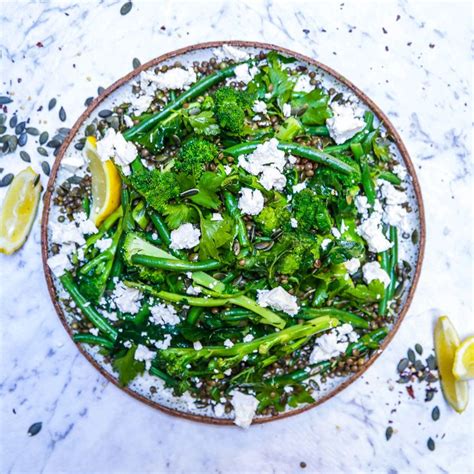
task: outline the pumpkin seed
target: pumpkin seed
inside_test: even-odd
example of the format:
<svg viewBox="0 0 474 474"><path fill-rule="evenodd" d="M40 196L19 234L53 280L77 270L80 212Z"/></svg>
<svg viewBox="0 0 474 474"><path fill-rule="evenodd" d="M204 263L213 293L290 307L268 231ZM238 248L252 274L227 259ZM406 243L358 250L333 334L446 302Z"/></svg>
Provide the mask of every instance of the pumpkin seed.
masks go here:
<svg viewBox="0 0 474 474"><path fill-rule="evenodd" d="M58 129L58 134L63 136L67 136L69 133L71 129L66 127L62 127Z"/></svg>
<svg viewBox="0 0 474 474"><path fill-rule="evenodd" d="M94 124L89 124L85 129L85 136L95 136L96 130L96 128Z"/></svg>
<svg viewBox="0 0 474 474"><path fill-rule="evenodd" d="M127 1L129 2L124 3L121 8L120 10L120 14L124 16L128 14L131 10L133 5L131 1Z"/></svg>
<svg viewBox="0 0 474 474"><path fill-rule="evenodd" d="M20 157L23 161L27 162L31 162L31 158L29 154L25 151L23 150L21 151L20 152Z"/></svg>
<svg viewBox="0 0 474 474"><path fill-rule="evenodd" d="M407 352L408 358L410 362L415 363L416 357L414 351L411 349L410 348Z"/></svg>
<svg viewBox="0 0 474 474"><path fill-rule="evenodd" d="M84 149L85 144L81 142L78 142L74 144L74 148L80 151Z"/></svg>
<svg viewBox="0 0 474 474"><path fill-rule="evenodd" d="M62 142L57 139L53 138L53 139L49 141L46 145L47 147L52 148L56 148L60 146Z"/></svg>
<svg viewBox="0 0 474 474"><path fill-rule="evenodd" d="M7 135L0 136L0 143L4 143L7 142L10 136L10 135L7 134Z"/></svg>
<svg viewBox="0 0 474 474"><path fill-rule="evenodd" d="M15 128L17 124L18 120L17 116L15 115L13 115L10 120L9 122L9 126L12 128Z"/></svg>
<svg viewBox="0 0 474 474"><path fill-rule="evenodd" d="M240 243L236 240L233 245L233 251L234 255L238 255L240 252L241 248Z"/></svg>
<svg viewBox="0 0 474 474"><path fill-rule="evenodd" d="M268 251L273 247L274 243L274 241L268 241L266 242L262 242L256 243L254 247L255 247L256 250L267 251Z"/></svg>
<svg viewBox="0 0 474 474"><path fill-rule="evenodd" d="M8 141L8 147L10 152L14 152L16 149L18 142L18 140L16 136L12 135L10 135Z"/></svg>
<svg viewBox="0 0 474 474"><path fill-rule="evenodd" d="M184 198L193 196L199 193L199 190L195 188L192 188L185 191L180 194L180 197Z"/></svg>
<svg viewBox="0 0 474 474"><path fill-rule="evenodd" d="M440 411L438 406L435 406L432 411L432 414L431 414L433 421L435 421L439 420L440 416Z"/></svg>
<svg viewBox="0 0 474 474"><path fill-rule="evenodd" d="M10 103L14 101L9 97L7 96L0 96L0 105L5 105Z"/></svg>
<svg viewBox="0 0 474 474"><path fill-rule="evenodd" d="M386 430L385 435L387 442L392 437L393 433L393 429L390 425Z"/></svg>
<svg viewBox="0 0 474 474"><path fill-rule="evenodd" d="M420 355L422 355L423 351L423 350L422 346L418 343L416 345L415 343L415 348L416 352Z"/></svg>
<svg viewBox="0 0 474 474"><path fill-rule="evenodd" d="M0 115L0 125L4 125L6 121L6 115L2 113Z"/></svg>
<svg viewBox="0 0 474 474"><path fill-rule="evenodd" d="M18 145L20 146L24 146L27 142L28 136L26 132L26 131L19 136L18 141Z"/></svg>
<svg viewBox="0 0 474 474"><path fill-rule="evenodd" d="M425 370L425 366L424 365L420 360L416 360L414 366L417 371L423 371Z"/></svg>
<svg viewBox="0 0 474 474"><path fill-rule="evenodd" d="M397 370L400 374L401 373L406 370L409 364L409 360L406 358L404 358L400 360L397 366Z"/></svg>
<svg viewBox="0 0 474 474"><path fill-rule="evenodd" d="M435 370L437 369L437 365L436 358L432 354L426 359L426 363L430 370Z"/></svg>
<svg viewBox="0 0 474 474"><path fill-rule="evenodd" d="M0 181L0 187L5 187L9 185L12 181L14 177L14 174L10 173L3 176L3 177Z"/></svg>
<svg viewBox="0 0 474 474"><path fill-rule="evenodd" d="M1 125L0 128L0 134L2 134L6 132L7 128L3 125Z"/></svg>
<svg viewBox="0 0 474 474"><path fill-rule="evenodd" d="M427 390L425 393L425 402L427 402L431 401L434 397L435 391L433 390Z"/></svg>
<svg viewBox="0 0 474 474"><path fill-rule="evenodd" d="M139 59L137 58L133 58L132 63L133 68L135 69L141 66L141 63Z"/></svg>
<svg viewBox="0 0 474 474"><path fill-rule="evenodd" d="M102 95L104 93L105 89L104 87L100 86L99 86L97 90L98 95Z"/></svg>
<svg viewBox="0 0 474 474"><path fill-rule="evenodd" d="M419 239L419 234L417 229L415 229L412 234L411 237L412 242L415 246L418 243Z"/></svg>
<svg viewBox="0 0 474 474"><path fill-rule="evenodd" d="M56 98L52 98L52 100L51 98L48 104L48 109L49 111L53 109L56 105L57 104L57 100Z"/></svg>
<svg viewBox="0 0 474 474"><path fill-rule="evenodd" d="M6 153L9 147L8 141L5 141L3 144L2 148L2 152L5 153Z"/></svg>
<svg viewBox="0 0 474 474"><path fill-rule="evenodd" d="M34 136L38 136L40 133L38 129L34 127L27 127L26 130L26 132L30 135Z"/></svg>
<svg viewBox="0 0 474 474"><path fill-rule="evenodd" d="M42 145L46 143L48 141L49 135L47 131L45 131L41 133L39 139L39 144Z"/></svg>
<svg viewBox="0 0 474 474"><path fill-rule="evenodd" d="M47 157L48 155L48 153L46 149L40 146L38 147L37 148L37 152L41 155Z"/></svg>
<svg viewBox="0 0 474 474"><path fill-rule="evenodd" d="M15 132L17 135L21 134L24 130L26 126L26 125L25 121L21 121L23 122L18 123L15 128Z"/></svg>
<svg viewBox="0 0 474 474"><path fill-rule="evenodd" d="M63 106L62 105L59 111L59 118L62 122L66 121L67 116L65 110Z"/></svg>
<svg viewBox="0 0 474 474"><path fill-rule="evenodd" d="M61 147L56 147L58 148L55 148L53 152L53 156L55 156L55 157L59 154L60 148Z"/></svg>
<svg viewBox="0 0 474 474"><path fill-rule="evenodd" d="M93 102L94 98L93 97L89 97L85 100L84 105L87 106L88 106Z"/></svg>
<svg viewBox="0 0 474 474"><path fill-rule="evenodd" d="M45 175L48 176L50 175L50 166L48 162L47 161L43 161L41 164L41 167Z"/></svg>
<svg viewBox="0 0 474 474"><path fill-rule="evenodd" d="M41 431L42 427L42 422L36 422L29 427L28 432L28 436L34 436L38 434Z"/></svg>
<svg viewBox="0 0 474 474"><path fill-rule="evenodd" d="M434 440L430 437L427 442L427 446L430 451L434 451L435 449L435 444Z"/></svg>
<svg viewBox="0 0 474 474"><path fill-rule="evenodd" d="M105 109L103 110L102 110L98 113L99 117L104 118L106 118L112 115L113 112L111 110Z"/></svg>

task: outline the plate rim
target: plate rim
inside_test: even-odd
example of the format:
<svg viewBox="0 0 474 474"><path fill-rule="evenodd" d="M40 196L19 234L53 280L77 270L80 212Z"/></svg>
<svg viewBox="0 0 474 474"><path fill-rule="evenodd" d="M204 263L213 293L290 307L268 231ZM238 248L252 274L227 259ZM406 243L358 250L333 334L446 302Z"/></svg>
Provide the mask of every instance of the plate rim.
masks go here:
<svg viewBox="0 0 474 474"><path fill-rule="evenodd" d="M224 419L184 412L174 408L167 407L142 395L127 387L121 386L116 378L102 367L82 346L73 339L73 332L58 301L58 297L51 272L47 264L48 252L48 226L52 196L59 167L65 153L75 138L79 129L99 105L113 92L142 72L165 61L184 54L203 49L217 48L227 45L238 47L274 50L290 56L319 68L335 78L347 87L370 108L394 139L412 181L419 214L420 230L416 266L412 282L405 302L399 313L398 318L378 350L372 354L361 369L347 378L344 382L315 402L293 410L266 417L254 418L252 424L257 424L275 421L300 414L322 404L337 395L363 375L385 350L394 338L411 305L418 284L424 257L426 238L426 228L424 207L421 189L414 166L407 150L398 132L385 113L366 94L343 75L315 59L284 47L265 42L234 40L220 40L193 44L166 53L156 57L134 69L114 82L100 95L94 99L76 121L62 144L53 164L43 200L43 207L41 223L41 249L43 270L50 297L57 314L63 326L75 345L85 358L111 383L132 397L167 414L194 421L221 426L234 424L232 419Z"/></svg>

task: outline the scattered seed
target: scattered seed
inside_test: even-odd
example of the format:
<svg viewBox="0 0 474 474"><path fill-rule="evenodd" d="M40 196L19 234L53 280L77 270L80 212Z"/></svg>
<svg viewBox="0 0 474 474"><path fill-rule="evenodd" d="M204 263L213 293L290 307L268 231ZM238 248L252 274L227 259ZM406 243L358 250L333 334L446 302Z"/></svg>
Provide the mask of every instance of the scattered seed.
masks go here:
<svg viewBox="0 0 474 474"><path fill-rule="evenodd" d="M93 102L94 98L93 97L89 97L85 100L84 105L87 106L88 106Z"/></svg>
<svg viewBox="0 0 474 474"><path fill-rule="evenodd" d="M99 86L97 90L98 95L102 95L104 93L105 89L104 87L100 86Z"/></svg>
<svg viewBox="0 0 474 474"><path fill-rule="evenodd" d="M4 125L6 121L6 117L7 118L5 114L1 113L0 116L0 125Z"/></svg>
<svg viewBox="0 0 474 474"><path fill-rule="evenodd" d="M415 246L418 243L419 239L419 234L417 229L415 229L412 234L411 237L412 242Z"/></svg>
<svg viewBox="0 0 474 474"><path fill-rule="evenodd" d="M9 126L12 128L15 128L17 124L18 120L17 116L15 115L13 115L10 120L9 122Z"/></svg>
<svg viewBox="0 0 474 474"><path fill-rule="evenodd" d="M15 176L11 173L4 175L3 177L0 181L0 187L5 187L9 185L12 181L14 177Z"/></svg>
<svg viewBox="0 0 474 474"><path fill-rule="evenodd" d="M268 251L273 247L274 243L274 241L265 241L267 242L262 242L256 243L254 247L255 247L256 250L267 251Z"/></svg>
<svg viewBox="0 0 474 474"><path fill-rule="evenodd" d="M404 359L401 359L397 366L397 370L400 374L401 373L406 369L407 369L409 362L407 358L402 358Z"/></svg>
<svg viewBox="0 0 474 474"><path fill-rule="evenodd" d="M432 411L432 414L431 414L433 421L438 421L440 417L440 411L438 406L435 406Z"/></svg>
<svg viewBox="0 0 474 474"><path fill-rule="evenodd" d="M141 63L139 59L137 58L133 58L132 63L133 68L135 69L141 66Z"/></svg>
<svg viewBox="0 0 474 474"><path fill-rule="evenodd" d="M415 363L416 357L414 351L411 349L410 348L407 352L408 358L410 362Z"/></svg>
<svg viewBox="0 0 474 474"><path fill-rule="evenodd" d="M57 139L53 138L53 139L49 141L46 145L47 147L52 148L56 148L60 146L62 142Z"/></svg>
<svg viewBox="0 0 474 474"><path fill-rule="evenodd" d="M422 355L423 351L423 350L422 346L418 343L416 345L415 343L415 348L416 352L420 355Z"/></svg>
<svg viewBox="0 0 474 474"><path fill-rule="evenodd" d="M20 146L24 146L27 142L28 136L26 132L26 131L19 136L18 141L18 145Z"/></svg>
<svg viewBox="0 0 474 474"><path fill-rule="evenodd" d="M40 155L47 157L48 155L48 153L46 149L40 146L36 148L38 149L37 150Z"/></svg>
<svg viewBox="0 0 474 474"><path fill-rule="evenodd" d="M41 145L45 144L48 140L49 136L48 132L45 131L41 133L39 137L39 144Z"/></svg>
<svg viewBox="0 0 474 474"><path fill-rule="evenodd" d="M29 427L28 432L28 436L34 436L38 434L41 431L42 427L42 422L36 422Z"/></svg>
<svg viewBox="0 0 474 474"><path fill-rule="evenodd" d="M21 151L20 152L20 157L23 161L27 162L31 162L31 158L29 154L25 151L23 150Z"/></svg>
<svg viewBox="0 0 474 474"><path fill-rule="evenodd" d="M16 149L18 142L18 140L16 136L12 135L10 135L8 139L8 147L10 152L14 152Z"/></svg>
<svg viewBox="0 0 474 474"><path fill-rule="evenodd" d="M7 96L0 96L0 105L5 105L10 103L14 101L9 97Z"/></svg>
<svg viewBox="0 0 474 474"><path fill-rule="evenodd" d="M430 451L434 451L435 449L435 444L434 440L430 437L427 442L427 446Z"/></svg>
<svg viewBox="0 0 474 474"><path fill-rule="evenodd" d="M386 430L385 435L387 442L392 437L393 433L393 429L390 425Z"/></svg>
<svg viewBox="0 0 474 474"><path fill-rule="evenodd" d="M23 122L18 123L15 128L15 132L17 135L21 134L24 130L26 126L26 125L25 121L21 121Z"/></svg>
<svg viewBox="0 0 474 474"><path fill-rule="evenodd" d="M426 390L425 395L425 402L427 402L431 401L434 397L435 391L433 390Z"/></svg>
<svg viewBox="0 0 474 474"><path fill-rule="evenodd" d="M106 118L112 115L112 111L107 109L103 109L105 110L102 110L98 113L99 117L104 118Z"/></svg>
<svg viewBox="0 0 474 474"><path fill-rule="evenodd" d="M199 190L195 188L192 188L185 191L180 194L180 197L184 198L186 197L190 197L195 195L199 193Z"/></svg>
<svg viewBox="0 0 474 474"><path fill-rule="evenodd" d="M7 129L4 125L0 125L0 134L1 134L5 133Z"/></svg>
<svg viewBox="0 0 474 474"><path fill-rule="evenodd" d="M425 369L425 367L421 360L416 360L414 366L417 371L424 371Z"/></svg>
<svg viewBox="0 0 474 474"><path fill-rule="evenodd" d="M437 369L437 365L436 358L433 356L435 355L430 355L426 360L427 366L428 366L430 370L435 370Z"/></svg>
<svg viewBox="0 0 474 474"><path fill-rule="evenodd" d="M53 109L56 105L57 104L57 100L56 98L52 98L49 102L48 105L48 109L49 111Z"/></svg>
<svg viewBox="0 0 474 474"><path fill-rule="evenodd" d="M50 166L48 162L47 161L43 161L41 164L41 167L45 175L48 176L50 175Z"/></svg>
<svg viewBox="0 0 474 474"><path fill-rule="evenodd" d="M66 115L65 109L61 106L61 107L59 111L59 118L62 122L66 121L67 116Z"/></svg>
<svg viewBox="0 0 474 474"><path fill-rule="evenodd" d="M74 144L74 148L80 151L85 147L84 143L79 142Z"/></svg>
<svg viewBox="0 0 474 474"><path fill-rule="evenodd" d="M129 1L122 5L122 6L120 10L120 14L124 16L128 14L131 11L132 7L133 6L131 1Z"/></svg>
<svg viewBox="0 0 474 474"><path fill-rule="evenodd" d="M27 127L26 130L26 132L30 135L34 136L38 136L40 133L38 129L34 127Z"/></svg>

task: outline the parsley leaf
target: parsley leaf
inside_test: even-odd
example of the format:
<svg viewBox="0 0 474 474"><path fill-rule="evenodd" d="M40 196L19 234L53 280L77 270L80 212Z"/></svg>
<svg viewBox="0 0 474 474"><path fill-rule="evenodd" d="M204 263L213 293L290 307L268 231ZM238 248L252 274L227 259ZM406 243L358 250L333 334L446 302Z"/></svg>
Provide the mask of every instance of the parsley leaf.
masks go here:
<svg viewBox="0 0 474 474"><path fill-rule="evenodd" d="M176 229L182 224L189 222L197 222L197 213L195 209L182 203L178 204L168 205L162 210L162 214L165 216L165 220L168 227L172 230Z"/></svg>
<svg viewBox="0 0 474 474"><path fill-rule="evenodd" d="M312 91L303 95L299 95L294 99L292 101L292 107L297 110L307 108L301 117L301 122L305 125L323 125L327 119L333 116L329 104L329 95L321 89L315 89Z"/></svg>
<svg viewBox="0 0 474 474"><path fill-rule="evenodd" d="M212 259L220 260L220 254L219 249L226 245L231 243L233 239L233 225L232 221L228 215L223 215L223 220L217 221L213 221L208 217L206 218L202 217L200 225L201 231L201 237L199 249L201 259L214 258Z"/></svg>
<svg viewBox="0 0 474 474"><path fill-rule="evenodd" d="M217 194L217 191L221 185L225 178L226 177L210 172L205 172L201 177L197 186L198 193L190 198L191 201L201 206L211 209L218 209L221 203L221 202Z"/></svg>
<svg viewBox="0 0 474 474"><path fill-rule="evenodd" d="M114 369L118 372L119 376L119 381L122 386L127 386L135 377L143 372L145 368L144 362L136 361L134 357L137 348L134 344L127 352L124 356L115 359L113 363Z"/></svg>

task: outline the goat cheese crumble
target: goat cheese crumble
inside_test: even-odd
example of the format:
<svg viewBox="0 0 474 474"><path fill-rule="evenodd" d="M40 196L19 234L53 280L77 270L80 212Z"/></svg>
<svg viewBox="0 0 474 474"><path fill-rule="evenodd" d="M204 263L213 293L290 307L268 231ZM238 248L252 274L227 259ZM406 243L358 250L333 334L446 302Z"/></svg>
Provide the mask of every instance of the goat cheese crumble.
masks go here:
<svg viewBox="0 0 474 474"><path fill-rule="evenodd" d="M135 360L146 363L145 364L145 366L148 371L151 368L151 364L156 355L156 352L150 350L145 346L139 343L135 351L134 358Z"/></svg>
<svg viewBox="0 0 474 474"><path fill-rule="evenodd" d="M282 112L284 116L285 117L287 118L291 116L291 110L292 112L291 105L287 103L284 103L282 107Z"/></svg>
<svg viewBox="0 0 474 474"><path fill-rule="evenodd" d="M292 228L296 228L298 227L298 223L297 219L292 217L291 219L290 217L290 224Z"/></svg>
<svg viewBox="0 0 474 474"><path fill-rule="evenodd" d="M173 337L169 334L166 334L163 340L159 341L156 342L155 345L156 348L161 350L165 350L169 348L171 344L172 338Z"/></svg>
<svg viewBox="0 0 474 474"><path fill-rule="evenodd" d="M175 308L170 304L158 303L160 304L155 305L150 308L151 313L150 320L153 324L160 325L175 325L179 323L180 319L177 313Z"/></svg>
<svg viewBox="0 0 474 474"><path fill-rule="evenodd" d="M360 117L361 113L351 104L346 104L332 103L331 108L334 116L326 120L326 124L328 128L331 138L338 144L344 143L351 138L357 133L361 131L365 126L364 120Z"/></svg>
<svg viewBox="0 0 474 474"><path fill-rule="evenodd" d="M160 72L156 74L152 71L144 71L141 75L141 82L147 82L153 84L157 89L164 90L181 90L189 88L197 79L196 73L192 67L185 68L177 67L173 67L164 72Z"/></svg>
<svg viewBox="0 0 474 474"><path fill-rule="evenodd" d="M290 315L295 315L299 312L299 307L297 303L297 298L289 293L282 287L278 286L270 290L257 290L257 303L264 308L269 306L276 310L280 310Z"/></svg>
<svg viewBox="0 0 474 474"><path fill-rule="evenodd" d="M115 287L111 296L113 302L118 310L123 313L136 314L140 309L140 302L143 297L142 293L137 289L128 287L122 282L118 282Z"/></svg>
<svg viewBox="0 0 474 474"><path fill-rule="evenodd" d="M357 341L359 337L357 333L353 331L353 326L347 323L335 328L330 331L318 337L309 358L310 364L314 364L331 359L331 358L336 357L345 352L349 344L349 343Z"/></svg>
<svg viewBox="0 0 474 474"><path fill-rule="evenodd" d="M170 248L175 250L182 249L189 249L193 248L198 245L199 245L201 233L199 229L190 223L185 223L175 230L171 231L171 239Z"/></svg>
<svg viewBox="0 0 474 474"><path fill-rule="evenodd" d="M292 186L293 193L295 194L305 189L307 184L305 180L304 182L302 182Z"/></svg>
<svg viewBox="0 0 474 474"><path fill-rule="evenodd" d="M239 62L247 60L249 58L249 54L245 51L239 49L233 46L227 44L223 44L222 47L214 49L212 53L217 59L222 60L226 58Z"/></svg>
<svg viewBox="0 0 474 474"><path fill-rule="evenodd" d="M263 113L263 114L267 113L267 105L264 101L258 100L256 100L253 105L252 108L252 110L256 113Z"/></svg>
<svg viewBox="0 0 474 474"><path fill-rule="evenodd" d="M123 172L126 176L130 174L130 163L135 160L138 154L136 146L131 142L127 142L121 133L117 132L112 128L109 128L103 138L97 142L97 153L102 161L105 161L112 158L116 164L121 166Z"/></svg>
<svg viewBox="0 0 474 474"><path fill-rule="evenodd" d="M393 245L385 236L382 229L382 208L380 202L376 200L373 211L369 217L366 208L362 208L362 203L366 202L366 199L356 199L356 206L359 210L359 205L363 211L361 224L357 227L356 232L366 241L371 252L378 253L385 251L392 247Z"/></svg>
<svg viewBox="0 0 474 474"><path fill-rule="evenodd" d="M235 414L234 423L238 426L244 428L248 428L252 422L255 415L256 410L258 406L259 402L254 396L245 394L234 389L230 394L232 398L231 402L233 406Z"/></svg>
<svg viewBox="0 0 474 474"><path fill-rule="evenodd" d="M255 76L259 71L258 67L254 66L250 67L247 63L241 64L236 66L234 70L235 78L234 80L238 82L242 82L247 85Z"/></svg>
<svg viewBox="0 0 474 474"><path fill-rule="evenodd" d="M110 248L113 242L112 238L102 238L95 242L94 246L101 252L102 252Z"/></svg>
<svg viewBox="0 0 474 474"><path fill-rule="evenodd" d="M364 281L368 284L374 280L378 280L384 284L384 287L387 287L390 283L391 279L387 272L381 268L380 263L376 261L366 263L362 268L362 270Z"/></svg>
<svg viewBox="0 0 474 474"><path fill-rule="evenodd" d="M55 276L58 277L62 276L66 271L72 268L72 265L68 257L67 253L62 251L64 249L60 249L62 250L57 254L48 258L47 263L49 267Z"/></svg>
<svg viewBox="0 0 474 474"><path fill-rule="evenodd" d="M240 197L238 203L239 208L243 214L252 215L257 215L263 210L264 204L264 199L263 195L260 190L255 190L248 188L242 188L240 192Z"/></svg>
<svg viewBox="0 0 474 474"><path fill-rule="evenodd" d="M351 275L357 272L359 269L361 265L360 260L357 258L351 258L351 259L344 262L344 266L345 266L349 274Z"/></svg>

